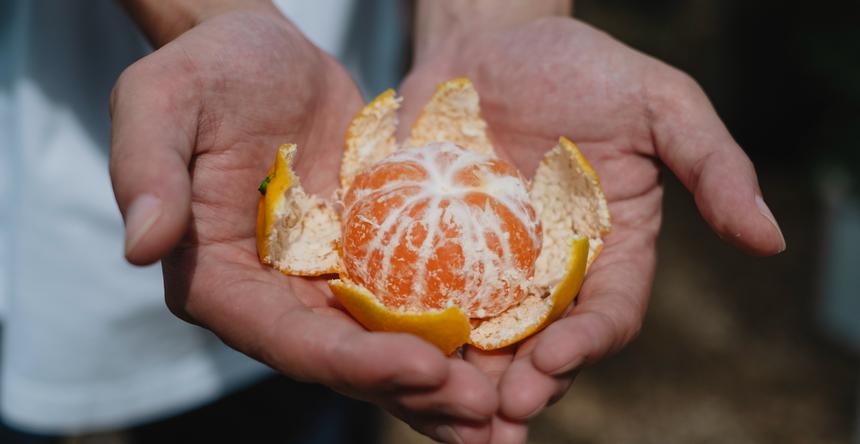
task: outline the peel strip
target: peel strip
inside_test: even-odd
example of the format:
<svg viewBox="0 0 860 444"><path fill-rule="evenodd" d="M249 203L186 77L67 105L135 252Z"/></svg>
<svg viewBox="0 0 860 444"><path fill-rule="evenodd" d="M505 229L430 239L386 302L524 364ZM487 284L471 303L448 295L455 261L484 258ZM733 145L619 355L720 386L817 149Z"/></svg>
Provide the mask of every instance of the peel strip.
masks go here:
<svg viewBox="0 0 860 444"><path fill-rule="evenodd" d="M420 337L435 345L444 353L448 355L467 342L471 327L468 319L458 307L451 307L441 312L411 313L403 313L389 309L381 304L373 294L362 286L340 279L328 281L330 288L338 300L357 321L370 331L397 332L410 333Z"/></svg>
<svg viewBox="0 0 860 444"><path fill-rule="evenodd" d="M484 154L495 156L495 152L486 131L487 125L480 115L479 96L472 83L468 78L463 77L450 80L439 85L435 93L424 107L412 127L410 136L405 146L415 147L426 145L427 143L447 141Z"/></svg>

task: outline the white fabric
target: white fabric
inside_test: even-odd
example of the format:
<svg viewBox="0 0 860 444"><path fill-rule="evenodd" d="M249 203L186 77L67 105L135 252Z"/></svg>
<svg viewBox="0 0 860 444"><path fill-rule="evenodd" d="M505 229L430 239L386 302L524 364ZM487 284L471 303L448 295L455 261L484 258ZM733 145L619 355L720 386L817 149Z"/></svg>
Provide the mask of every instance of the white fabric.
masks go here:
<svg viewBox="0 0 860 444"><path fill-rule="evenodd" d="M355 6L354 0L274 0L275 5L313 42L322 49L335 56L343 56L345 49Z"/></svg>
<svg viewBox="0 0 860 444"><path fill-rule="evenodd" d="M160 267L135 268L123 261L123 226L112 195L107 166L109 141L108 94L115 78L123 68L148 52L145 44L114 0L75 2L59 0L18 0L0 2L0 169L0 299L4 308L0 384L0 411L6 421L19 428L45 433L67 433L119 427L169 415L205 402L263 375L269 370L223 345L213 334L175 319L164 306ZM321 2L296 1L285 5L292 19L334 55L342 51L352 0L329 0Z"/></svg>

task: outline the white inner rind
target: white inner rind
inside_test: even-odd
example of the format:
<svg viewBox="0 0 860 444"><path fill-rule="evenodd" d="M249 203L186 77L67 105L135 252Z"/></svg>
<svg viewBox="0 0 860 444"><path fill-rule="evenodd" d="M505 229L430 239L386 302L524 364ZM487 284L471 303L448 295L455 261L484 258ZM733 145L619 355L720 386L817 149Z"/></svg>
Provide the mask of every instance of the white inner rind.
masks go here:
<svg viewBox="0 0 860 444"><path fill-rule="evenodd" d="M478 326L473 328L470 334L470 340L473 344L480 345L484 348L497 348L499 344L508 343L515 339L528 329L533 327L544 320L552 308L552 300L548 297L551 289L532 287L527 297L519 304L509 309L498 316L483 321Z"/></svg>
<svg viewBox="0 0 860 444"><path fill-rule="evenodd" d="M562 140L558 145L547 153L538 168L529 190L530 200L541 222L543 230L542 250L536 261L534 278L529 282L529 296L518 305L493 318L484 321L471 332L471 341L485 348L495 348L515 338L544 320L552 308L552 292L568 272L571 253L571 241L580 236L588 237L590 242L587 262L589 266L604 245L601 236L609 231L610 224L608 208L597 180L585 171L577 158L579 154L569 141Z"/></svg>
<svg viewBox="0 0 860 444"><path fill-rule="evenodd" d="M394 96L393 92L386 92L365 108L353 120L348 130L340 173L342 189L346 190L351 184L355 176L367 168L398 149L395 134L398 122L397 113L402 98Z"/></svg>
<svg viewBox="0 0 860 444"><path fill-rule="evenodd" d="M301 187L298 177L294 175L292 185L286 189L284 198L280 200L274 212L275 218L270 234L270 260L275 268L291 274L314 275L336 272L339 268L339 261L337 246L340 236L340 228L337 214L330 206L316 196L308 195ZM292 155L288 159L292 162Z"/></svg>
<svg viewBox="0 0 860 444"><path fill-rule="evenodd" d="M465 79L459 79L442 84L423 110L411 131L409 139L404 146L409 147L422 146L432 142L447 141L484 154L495 156L495 152L487 134L487 124L480 116L479 95L471 83Z"/></svg>
<svg viewBox="0 0 860 444"><path fill-rule="evenodd" d="M608 209L600 187L595 178L586 172L577 160L575 148L564 141L547 153L536 171L530 190L531 201L542 223L544 238L544 248L536 261L535 280L536 285L552 287L562 278L570 240L578 235L588 237L590 241L589 265L603 246L601 236L609 231L610 223Z"/></svg>

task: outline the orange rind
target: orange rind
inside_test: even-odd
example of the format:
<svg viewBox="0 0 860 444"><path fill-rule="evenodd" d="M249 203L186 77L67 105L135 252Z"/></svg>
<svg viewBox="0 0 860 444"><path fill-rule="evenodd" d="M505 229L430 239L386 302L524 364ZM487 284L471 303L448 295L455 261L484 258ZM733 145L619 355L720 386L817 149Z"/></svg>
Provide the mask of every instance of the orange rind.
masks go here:
<svg viewBox="0 0 860 444"><path fill-rule="evenodd" d="M395 140L400 99L390 89L368 104L353 120L347 132L340 173L339 214L329 202L304 192L292 167L295 145L282 146L267 179L258 210L257 237L260 260L289 275L308 276L339 274L339 278L328 281L331 291L346 311L367 330L410 333L423 338L448 354L467 344L487 351L514 344L540 331L563 314L578 294L587 270L599 254L611 226L608 207L596 173L574 143L564 137L546 155L529 184L512 168L497 158L480 112L478 95L469 79L461 78L442 83L420 113L407 141L401 146ZM503 298L506 305L463 304L463 295L447 300L417 298L422 303L402 303L404 293L391 293L367 278L377 273L421 274L407 267L422 261L420 256L398 256L398 266L372 264L371 250L357 250L353 230L356 221L368 221L391 209L372 199L393 199L390 189L378 189L387 180L403 180L405 176L380 171L397 162L412 162L410 156L436 151L471 159L486 170L512 171L507 190L520 187L531 225L524 226L538 235L535 252L524 256L531 262L519 272L511 268L499 270L515 277L494 288L522 292L516 297ZM409 234L409 228L376 222L365 233L380 233L376 244ZM432 235L423 234L433 246L444 237L452 245L464 241L447 232L439 212L434 216L440 225ZM499 188L487 187L483 175L468 192L486 193L486 208L491 208ZM493 248L519 251L524 244L515 242L502 249L497 240L517 237L496 227L492 232L496 239ZM370 202L366 214L352 208L360 198ZM472 250L460 247L461 255L442 258L454 262ZM411 294L427 290L420 286L403 287ZM499 294L483 291L481 303ZM411 253L433 254L425 246ZM436 277L446 270L426 270ZM393 211L410 211L404 203ZM483 228L487 218L471 224ZM443 286L446 292L456 293L454 286ZM365 274L360 266L377 267ZM499 198L509 206L512 199L503 196ZM456 154L464 150L476 153L471 155ZM464 273L475 272L464 266ZM364 254L361 262L354 259Z"/></svg>
<svg viewBox="0 0 860 444"><path fill-rule="evenodd" d="M395 137L398 120L397 113L401 100L391 88L382 93L364 107L353 119L346 133L340 173L341 189L345 191L349 188L354 177L362 171L398 149Z"/></svg>
<svg viewBox="0 0 860 444"><path fill-rule="evenodd" d="M480 115L479 96L472 83L468 78L456 78L439 84L435 93L422 110L412 127L410 135L405 147L419 147L434 142L447 141L481 153L495 156L494 148L487 134L487 125Z"/></svg>
<svg viewBox="0 0 860 444"><path fill-rule="evenodd" d="M258 255L262 263L270 265L286 274L301 276L315 276L337 273L340 269L337 245L340 235L337 225L338 217L333 208L326 202L316 196L307 194L302 188L298 177L294 172L292 166L296 151L296 144L285 144L278 149L274 164L259 189L261 196L259 200L256 233Z"/></svg>
<svg viewBox="0 0 860 444"><path fill-rule="evenodd" d="M450 354L469 340L469 335L471 331L469 320L458 307L450 307L442 311L414 313L405 313L385 307L371 292L361 286L341 279L329 280L329 286L338 300L351 315L366 328L372 331L395 332L410 333L423 338L436 346L446 354Z"/></svg>

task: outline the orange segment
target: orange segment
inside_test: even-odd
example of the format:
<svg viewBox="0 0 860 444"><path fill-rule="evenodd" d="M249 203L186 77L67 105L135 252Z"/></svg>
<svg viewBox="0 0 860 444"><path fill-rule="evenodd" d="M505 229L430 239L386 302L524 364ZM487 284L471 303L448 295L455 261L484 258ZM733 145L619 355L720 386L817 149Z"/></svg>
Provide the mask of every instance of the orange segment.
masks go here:
<svg viewBox="0 0 860 444"><path fill-rule="evenodd" d="M351 315L361 324L370 331L396 332L410 333L420 337L435 345L448 356L467 341L471 327L465 315L457 307L450 307L442 311L415 313L405 313L390 309L381 304L372 293L363 287L343 280L338 279L329 281L329 286L338 300Z"/></svg>
<svg viewBox="0 0 860 444"><path fill-rule="evenodd" d="M525 298L524 284L534 274L534 264L541 247L541 234L535 211L530 206L525 184L512 166L496 159L446 143L398 151L356 178L344 201L345 208L342 222L343 262L349 278L366 288L388 307L410 311L437 310L453 305L458 307L471 317L482 318L498 314Z"/></svg>

